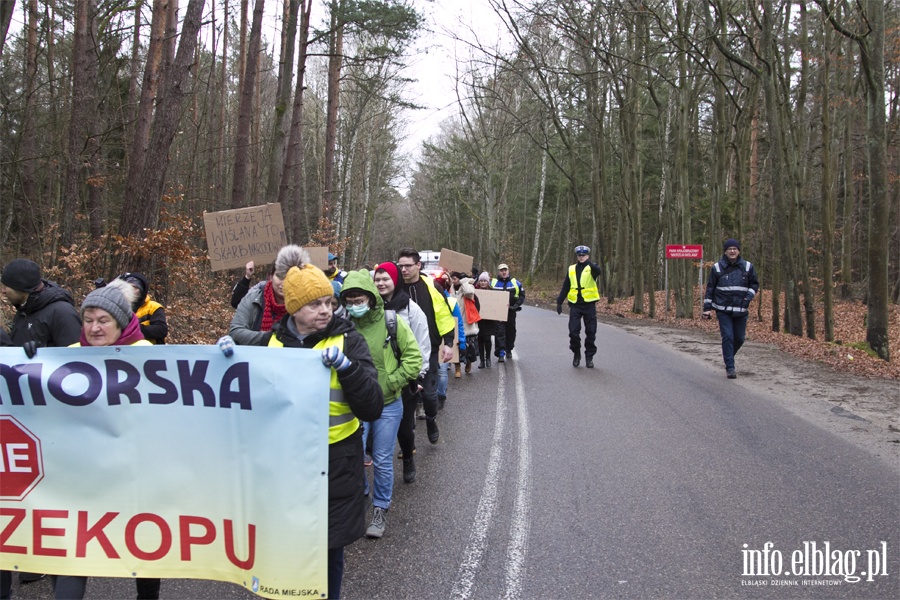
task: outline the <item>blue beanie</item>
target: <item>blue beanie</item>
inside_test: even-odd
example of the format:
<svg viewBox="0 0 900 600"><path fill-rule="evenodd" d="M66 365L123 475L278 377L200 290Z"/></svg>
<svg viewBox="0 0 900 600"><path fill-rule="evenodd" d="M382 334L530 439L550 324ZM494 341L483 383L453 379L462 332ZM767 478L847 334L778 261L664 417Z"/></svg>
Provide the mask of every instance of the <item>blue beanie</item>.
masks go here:
<svg viewBox="0 0 900 600"><path fill-rule="evenodd" d="M740 251L740 243L735 238L730 238L725 240L723 244L723 251L727 251L728 248L732 247L736 247Z"/></svg>

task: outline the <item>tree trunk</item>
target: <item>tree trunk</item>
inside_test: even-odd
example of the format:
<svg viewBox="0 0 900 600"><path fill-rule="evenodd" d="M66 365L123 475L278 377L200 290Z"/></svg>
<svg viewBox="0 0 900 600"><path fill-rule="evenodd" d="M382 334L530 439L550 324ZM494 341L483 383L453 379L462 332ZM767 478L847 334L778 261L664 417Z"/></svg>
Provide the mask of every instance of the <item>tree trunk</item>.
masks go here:
<svg viewBox="0 0 900 600"><path fill-rule="evenodd" d="M822 225L823 239L822 262L824 317L824 329L825 341L834 342L833 287L833 257L835 214L834 164L831 153L832 137L830 87L830 69L832 46L832 38L827 27L823 31L824 60L820 80L822 143Z"/></svg>
<svg viewBox="0 0 900 600"><path fill-rule="evenodd" d="M150 130L154 119L156 99L163 53L163 39L168 11L168 0L154 0L153 5L148 48L140 99L134 129L134 135L131 145L125 193L125 198L134 198L144 184L141 179L150 138ZM129 206L127 203L122 213L124 218Z"/></svg>
<svg viewBox="0 0 900 600"><path fill-rule="evenodd" d="M862 5L869 28L868 34L859 40L862 70L866 86L867 117L866 140L868 160L869 232L867 302L868 306L866 339L872 349L884 360L890 360L888 329L890 323L888 273L890 230L890 208L887 184L887 153L885 124L884 41L885 35L884 4L880 2L870 2Z"/></svg>
<svg viewBox="0 0 900 600"><path fill-rule="evenodd" d="M93 125L97 107L96 97L98 64L94 42L97 38L95 0L78 0L75 4L75 21L73 33L72 66L72 106L68 137L68 148L64 188L60 209L60 245L64 247L71 246L75 235L75 215L81 212L85 175L85 165L92 159L91 154L98 150L93 134Z"/></svg>
<svg viewBox="0 0 900 600"><path fill-rule="evenodd" d="M258 69L258 57L261 45L261 34L264 0L256 0L254 10L247 55L245 63L246 67L241 93L235 140L234 161L231 201L231 209L248 206L247 190L250 171L250 144L251 126L253 118L253 108Z"/></svg>
<svg viewBox="0 0 900 600"><path fill-rule="evenodd" d="M8 0L6 1L0 2L0 57L2 57L3 51L6 46L6 39L10 26L13 15L15 11L15 0Z"/></svg>
<svg viewBox="0 0 900 600"><path fill-rule="evenodd" d="M266 202L277 202L279 195L279 186L281 182L285 159L285 146L290 126L288 119L288 107L291 101L292 78L297 29L298 14L300 6L300 0L285 0L284 31L282 38L281 58L279 63L278 84L278 97L276 101L272 140L270 150L268 180L266 188Z"/></svg>
<svg viewBox="0 0 900 600"><path fill-rule="evenodd" d="M305 0L301 13L301 19L298 44L297 72L288 145L284 155L284 162L278 194L278 201L281 205L284 216L287 239L295 243L299 240L306 240L301 234L300 210L304 205L303 182L303 109L306 62L312 0Z"/></svg>
<svg viewBox="0 0 900 600"><path fill-rule="evenodd" d="M142 174L139 179L142 183L137 192L125 206L119 230L121 237L145 238L145 229L156 229L161 198L165 183L169 152L179 125L183 100L188 91L186 81L193 61L205 0L190 0L186 10L177 53L171 72L165 76L165 87L160 90L158 107L152 127L150 140ZM149 257L135 257L135 265L128 264L130 258L124 257L119 262L119 271L149 264Z"/></svg>
<svg viewBox="0 0 900 600"><path fill-rule="evenodd" d="M319 218L329 222L333 219L333 194L335 158L340 91L340 79L343 56L343 0L332 0L331 5L331 33L329 47L327 100L324 161L324 186Z"/></svg>

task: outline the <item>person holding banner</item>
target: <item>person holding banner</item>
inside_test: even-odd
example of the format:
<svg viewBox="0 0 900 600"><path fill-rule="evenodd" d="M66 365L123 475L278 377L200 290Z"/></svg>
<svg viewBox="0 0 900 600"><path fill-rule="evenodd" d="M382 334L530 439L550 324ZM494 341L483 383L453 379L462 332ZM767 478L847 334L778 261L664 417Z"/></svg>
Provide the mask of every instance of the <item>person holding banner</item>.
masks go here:
<svg viewBox="0 0 900 600"><path fill-rule="evenodd" d="M722 342L722 353L728 379L736 379L736 374L734 357L744 343L749 313L749 305L760 288L753 264L740 257L740 244L737 239L729 238L723 244L724 255L711 269L707 282L703 316L709 318L714 310L718 320Z"/></svg>
<svg viewBox="0 0 900 600"><path fill-rule="evenodd" d="M367 537L382 538L386 525L386 514L391 505L394 475L393 468L393 451L403 413L402 391L412 381L416 381L422 366L422 354L412 330L405 320L393 317L396 321L396 339L392 339L386 321L384 302L367 269L350 272L345 278L341 293L341 300L358 332L365 338L376 369L384 400L384 410L377 420L363 422L363 435L365 440L372 431L373 489L373 518L366 532ZM364 479L365 487L368 492L368 480Z"/></svg>
<svg viewBox="0 0 900 600"><path fill-rule="evenodd" d="M364 493L363 445L360 421L374 421L380 418L384 407L384 397L366 340L348 320L336 317L332 311L333 286L321 269L306 263L302 268L295 266L288 270L282 284L286 313L271 332L265 333L260 345L272 347L306 348L322 351L322 363L332 370L331 378L328 487L329 500L328 533L328 599L339 599L344 569L344 547L364 536L366 529L366 499Z"/></svg>
<svg viewBox="0 0 900 600"><path fill-rule="evenodd" d="M141 325L132 308L139 298L139 291L135 286L119 278L100 288L96 289L86 296L81 306L82 329L79 341L69 347L137 345L151 346L151 342L145 339L141 331ZM84 597L88 578L84 576L52 576L55 599L80 599ZM161 583L160 578L136 578L137 599L155 600L159 598Z"/></svg>
<svg viewBox="0 0 900 600"><path fill-rule="evenodd" d="M590 261L590 247L578 244L575 249L577 262L569 267L557 299L557 313L562 314L562 301L567 299L569 306L569 327L570 349L573 353L573 367L579 367L581 359L581 341L580 336L582 319L584 323L585 337L584 343L586 368L594 368L593 357L597 350L595 342L597 326L596 304L600 297L597 282L602 272L598 265Z"/></svg>
<svg viewBox="0 0 900 600"><path fill-rule="evenodd" d="M491 368L492 336L496 338L496 348L495 353L497 357L505 356L505 327L503 323L497 320L487 319L482 318L479 322L478 342L480 363L477 368ZM480 274L476 283L476 288L486 290L492 289L490 275L485 271Z"/></svg>

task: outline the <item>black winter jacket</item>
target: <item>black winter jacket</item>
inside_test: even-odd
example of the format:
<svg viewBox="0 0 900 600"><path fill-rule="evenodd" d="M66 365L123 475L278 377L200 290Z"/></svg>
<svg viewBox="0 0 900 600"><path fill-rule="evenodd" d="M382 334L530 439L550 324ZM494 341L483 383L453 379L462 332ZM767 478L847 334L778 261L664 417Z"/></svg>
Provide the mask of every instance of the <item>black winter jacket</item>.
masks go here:
<svg viewBox="0 0 900 600"><path fill-rule="evenodd" d="M759 285L755 269L751 263L739 257L732 265L725 255L712 267L708 278L704 303L704 311L713 310L722 311L734 314L747 314L749 305L758 291Z"/></svg>
<svg viewBox="0 0 900 600"><path fill-rule="evenodd" d="M311 348L324 338L344 334L344 353L353 363L350 369L337 375L345 398L356 418L365 421L375 421L380 417L384 404L383 394L377 378L377 373L365 339L349 321L334 316L324 331L304 337L301 341L287 328L288 313L265 337L265 346L273 334L287 347L298 348ZM335 549L348 545L364 535L366 528L366 502L364 494L364 477L362 437L360 430L349 437L329 446L329 501L328 548Z"/></svg>
<svg viewBox="0 0 900 600"><path fill-rule="evenodd" d="M73 298L69 292L51 281L43 280L43 287L40 291L30 293L25 303L18 307L10 327L10 336L15 346L22 346L29 341L34 341L41 347L66 347L79 341L81 332L81 322L79 314L75 307Z"/></svg>

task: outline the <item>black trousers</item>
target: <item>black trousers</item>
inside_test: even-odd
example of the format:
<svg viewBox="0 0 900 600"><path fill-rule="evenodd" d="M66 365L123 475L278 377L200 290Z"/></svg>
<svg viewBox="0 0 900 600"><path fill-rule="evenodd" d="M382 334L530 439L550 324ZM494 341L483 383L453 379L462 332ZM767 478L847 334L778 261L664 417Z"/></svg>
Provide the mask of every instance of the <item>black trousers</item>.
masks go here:
<svg viewBox="0 0 900 600"><path fill-rule="evenodd" d="M517 311L513 310L508 310L508 318L505 324L505 350L511 351L514 349L516 337L516 319Z"/></svg>
<svg viewBox="0 0 900 600"><path fill-rule="evenodd" d="M596 354L597 348L595 342L597 327L597 323L596 302L580 305L569 303L569 326L570 350L574 353L579 354L581 350L581 341L580 336L582 319L584 323L585 335L584 346L586 359L592 357Z"/></svg>
<svg viewBox="0 0 900 600"><path fill-rule="evenodd" d="M405 458L412 457L412 453L415 448L415 412L418 401L422 400L426 417L434 418L438 413L437 386L439 351L435 349L431 353L429 363L429 369L425 376L422 392L412 393L409 387L404 388L402 395L403 413L398 431L397 438L400 448Z"/></svg>

